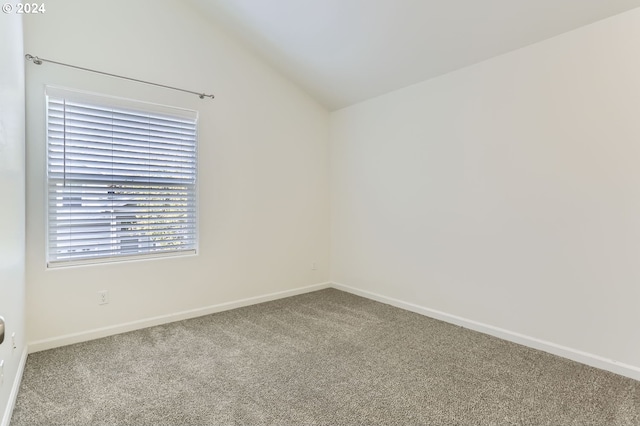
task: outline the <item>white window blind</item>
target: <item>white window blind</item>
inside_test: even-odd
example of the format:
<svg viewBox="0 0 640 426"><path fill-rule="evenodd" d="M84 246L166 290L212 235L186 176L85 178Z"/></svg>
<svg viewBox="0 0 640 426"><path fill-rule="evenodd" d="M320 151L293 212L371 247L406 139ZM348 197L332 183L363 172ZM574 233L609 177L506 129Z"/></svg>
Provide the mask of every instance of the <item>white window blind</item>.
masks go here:
<svg viewBox="0 0 640 426"><path fill-rule="evenodd" d="M48 266L121 259L125 258L195 252L197 244L196 189L197 165L197 112L163 107L51 88L47 88L47 106Z"/></svg>

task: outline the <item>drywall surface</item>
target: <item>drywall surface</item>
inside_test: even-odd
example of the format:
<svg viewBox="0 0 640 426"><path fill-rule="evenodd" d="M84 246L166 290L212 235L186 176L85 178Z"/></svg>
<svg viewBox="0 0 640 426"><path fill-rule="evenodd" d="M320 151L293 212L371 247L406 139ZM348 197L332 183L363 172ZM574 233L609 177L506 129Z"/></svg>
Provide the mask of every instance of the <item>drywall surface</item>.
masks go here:
<svg viewBox="0 0 640 426"><path fill-rule="evenodd" d="M52 60L216 95L214 100L45 63L40 66L27 63L28 212L27 217L27 324L31 343L46 342L53 347L61 336L75 336L124 324L136 324L150 318L168 317L177 312L198 312L204 308L326 282L328 278L329 217L328 208L328 111L222 31L202 20L198 13L179 1L160 0L93 2L90 7L82 0L61 0L47 5L46 14L25 16L25 52ZM199 253L193 256L65 268L46 269L45 256L45 84L191 109L199 112ZM97 291L109 290L109 304L98 306Z"/></svg>
<svg viewBox="0 0 640 426"><path fill-rule="evenodd" d="M0 212L0 315L5 321L5 340L0 346L0 362L5 361L0 376L0 425L8 424L9 418L16 395L23 366L21 362L25 346L25 322L24 318L25 288L25 115L22 19L20 15L4 12L0 18L0 98L0 193L2 197ZM15 332L15 345L11 338Z"/></svg>
<svg viewBox="0 0 640 426"><path fill-rule="evenodd" d="M640 261L640 119L640 9L634 10L449 74L331 113L332 281L355 289L519 334L636 368L640 378Z"/></svg>

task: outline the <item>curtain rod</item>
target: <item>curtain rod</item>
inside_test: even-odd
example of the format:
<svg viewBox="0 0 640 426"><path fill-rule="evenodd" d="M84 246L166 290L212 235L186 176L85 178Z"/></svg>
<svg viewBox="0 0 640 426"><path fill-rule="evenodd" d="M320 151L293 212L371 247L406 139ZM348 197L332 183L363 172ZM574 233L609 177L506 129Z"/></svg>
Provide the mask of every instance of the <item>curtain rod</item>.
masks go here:
<svg viewBox="0 0 640 426"><path fill-rule="evenodd" d="M204 99L206 97L213 99L215 95L211 94L207 94L160 84L138 79L128 77L87 68L42 58L28 54L25 55L26 60L31 61L36 65L40 65L44 62L47 62L67 67L109 76L155 86L174 90L198 95L200 99Z"/></svg>

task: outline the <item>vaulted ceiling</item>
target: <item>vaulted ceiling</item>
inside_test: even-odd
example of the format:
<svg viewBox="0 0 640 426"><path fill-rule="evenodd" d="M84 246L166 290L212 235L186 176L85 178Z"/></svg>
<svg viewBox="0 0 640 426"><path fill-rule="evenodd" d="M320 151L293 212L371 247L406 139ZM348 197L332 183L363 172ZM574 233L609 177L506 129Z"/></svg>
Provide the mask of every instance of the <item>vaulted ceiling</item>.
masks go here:
<svg viewBox="0 0 640 426"><path fill-rule="evenodd" d="M218 25L223 26L283 73L302 87L330 110L335 110L448 72L554 36L639 6L640 0L188 0Z"/></svg>

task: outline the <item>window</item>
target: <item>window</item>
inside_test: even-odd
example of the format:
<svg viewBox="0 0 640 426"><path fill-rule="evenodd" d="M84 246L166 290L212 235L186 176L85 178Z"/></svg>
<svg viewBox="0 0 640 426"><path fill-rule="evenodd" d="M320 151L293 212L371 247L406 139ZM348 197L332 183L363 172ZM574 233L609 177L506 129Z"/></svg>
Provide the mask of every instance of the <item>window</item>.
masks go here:
<svg viewBox="0 0 640 426"><path fill-rule="evenodd" d="M52 266L109 261L151 256L195 253L197 245L196 188L197 166L197 112L47 87L46 94L47 116L48 247L47 264Z"/></svg>

